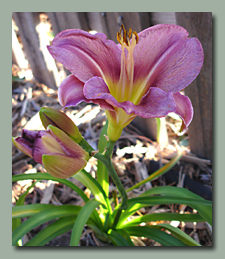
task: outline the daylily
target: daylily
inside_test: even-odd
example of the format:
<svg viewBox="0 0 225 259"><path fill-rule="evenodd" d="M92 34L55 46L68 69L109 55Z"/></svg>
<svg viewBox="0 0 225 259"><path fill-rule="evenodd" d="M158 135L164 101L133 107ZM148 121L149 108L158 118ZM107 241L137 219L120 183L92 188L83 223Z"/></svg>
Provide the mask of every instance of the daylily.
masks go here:
<svg viewBox="0 0 225 259"><path fill-rule="evenodd" d="M42 107L39 112L39 115L42 123L46 130L50 124L51 125L59 128L72 138L76 143L80 143L80 142L83 138L78 128L72 120L64 113L60 111L56 110L52 108L46 107Z"/></svg>
<svg viewBox="0 0 225 259"><path fill-rule="evenodd" d="M187 86L196 78L200 71L202 66L204 57L201 43L195 38L188 38L188 32L182 27L175 25L160 24L146 29L138 34L132 30L126 31L123 25L117 35L118 44L110 40L102 33L97 33L93 35L85 31L69 29L61 32L54 39L51 46L48 46L49 51L54 58L65 66L72 74L67 77L61 84L58 91L60 104L65 107L76 106L80 101L91 102L98 104L105 110L109 121L108 134L110 140L115 141L119 138L124 127L130 123L137 115L146 118L159 117L163 117L171 112L175 112L182 118L183 122L182 129L186 129L192 120L193 114L193 109L190 99L178 92Z"/></svg>
<svg viewBox="0 0 225 259"><path fill-rule="evenodd" d="M71 176L83 169L86 165L89 158L89 154L85 151L65 133L57 127L50 125L47 130L36 131L32 131L24 129L22 131L22 136L20 137L13 138L13 142L22 152L31 157L38 163L42 164L48 172L50 174L58 178L66 178Z"/></svg>

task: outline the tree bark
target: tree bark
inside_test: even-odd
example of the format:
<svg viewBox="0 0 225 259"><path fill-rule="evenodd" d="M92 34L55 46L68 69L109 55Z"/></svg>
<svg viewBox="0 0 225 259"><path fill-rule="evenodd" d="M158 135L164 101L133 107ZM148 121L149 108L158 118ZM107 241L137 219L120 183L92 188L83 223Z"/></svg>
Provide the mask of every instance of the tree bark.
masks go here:
<svg viewBox="0 0 225 259"><path fill-rule="evenodd" d="M189 144L192 152L201 158L212 159L212 13L208 12L178 12L176 14L177 24L183 26L189 33L190 37L194 37L198 38L201 43L203 47L204 53L204 61L202 69L198 77L194 80L192 84L185 89L185 94L190 98L194 108L194 115L193 120L190 125L188 133L189 137Z"/></svg>
<svg viewBox="0 0 225 259"><path fill-rule="evenodd" d="M55 80L52 72L49 71L46 65L43 54L40 50L40 40L39 40L37 32L35 28L34 18L32 12L15 12L13 13L13 17L15 20L16 24L19 28L19 34L23 43L26 56L33 73L33 75L36 79L38 82L43 83L49 87L55 89L57 89Z"/></svg>

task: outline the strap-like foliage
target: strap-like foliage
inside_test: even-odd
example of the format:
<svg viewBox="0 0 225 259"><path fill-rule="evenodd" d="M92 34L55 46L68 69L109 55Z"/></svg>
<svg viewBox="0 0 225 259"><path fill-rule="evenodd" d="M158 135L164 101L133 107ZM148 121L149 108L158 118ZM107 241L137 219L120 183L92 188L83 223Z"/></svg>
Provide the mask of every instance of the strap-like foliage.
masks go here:
<svg viewBox="0 0 225 259"><path fill-rule="evenodd" d="M71 235L70 246L78 246L83 229L89 218L95 208L101 204L100 202L93 199L94 200L91 200L83 206L77 218L73 227L72 233Z"/></svg>
<svg viewBox="0 0 225 259"><path fill-rule="evenodd" d="M81 209L81 207L80 206L72 205L64 205L62 206L55 206L39 212L32 216L28 219L22 224L13 231L12 244L13 245L15 245L17 241L21 238L27 233L36 227L44 223L54 219L61 218L59 217L77 216Z"/></svg>
<svg viewBox="0 0 225 259"><path fill-rule="evenodd" d="M42 230L34 237L23 246L43 246L56 237L65 233L72 229L76 216L69 216L71 217L67 217L61 218L54 222L49 225Z"/></svg>
<svg viewBox="0 0 225 259"><path fill-rule="evenodd" d="M165 232L158 229L153 228L150 226L142 226L144 227L139 226L136 226L132 227L128 227L124 229L130 234L128 235L133 236L146 237L155 241L163 245L164 246L186 246L186 244L180 240L173 236L168 234Z"/></svg>
<svg viewBox="0 0 225 259"><path fill-rule="evenodd" d="M86 202L89 200L88 198L82 190L70 181L66 179L61 179L54 177L47 173L34 173L32 174L25 174L13 175L12 178L12 182L14 182L24 180L50 180L54 181L59 182L69 187L73 190L78 193L81 198Z"/></svg>

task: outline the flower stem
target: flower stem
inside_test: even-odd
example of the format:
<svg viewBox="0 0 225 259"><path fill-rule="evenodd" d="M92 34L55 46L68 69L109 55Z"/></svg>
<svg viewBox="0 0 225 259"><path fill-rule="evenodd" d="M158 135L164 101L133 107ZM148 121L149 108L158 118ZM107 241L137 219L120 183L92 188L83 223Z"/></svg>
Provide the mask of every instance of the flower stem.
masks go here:
<svg viewBox="0 0 225 259"><path fill-rule="evenodd" d="M118 189L121 195L122 199L122 203L120 207L118 208L112 228L116 228L116 226L119 220L121 214L123 210L127 208L127 194L116 172L112 163L111 158L113 150L115 143L115 141L111 141L109 140L108 144L107 149L104 156L105 156L106 160L102 161L105 165L110 175Z"/></svg>
<svg viewBox="0 0 225 259"><path fill-rule="evenodd" d="M111 158L114 146L116 142L117 141L113 141L109 140L108 143L108 145L106 151L104 155L98 152L99 153L94 154L94 157L100 160L106 167L112 179L119 191L122 198L122 202L120 207L118 208L113 225L113 228L115 228L117 224L121 214L123 210L127 208L127 194L122 184L112 163ZM79 144L87 151L90 153L94 151L94 149L87 143L85 139L82 139L82 140Z"/></svg>

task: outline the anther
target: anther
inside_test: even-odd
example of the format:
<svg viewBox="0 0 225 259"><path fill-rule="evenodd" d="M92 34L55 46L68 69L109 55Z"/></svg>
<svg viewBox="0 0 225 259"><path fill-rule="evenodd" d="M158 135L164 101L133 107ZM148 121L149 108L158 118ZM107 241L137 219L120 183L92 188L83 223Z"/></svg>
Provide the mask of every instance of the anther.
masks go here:
<svg viewBox="0 0 225 259"><path fill-rule="evenodd" d="M138 43L139 39L139 37L136 31L133 31L133 33L135 36L136 43Z"/></svg>
<svg viewBox="0 0 225 259"><path fill-rule="evenodd" d="M129 33L125 28L123 24L122 24L118 33L117 34L117 41L122 45L124 42L128 47L129 45L129 40L132 39L132 36L134 33L136 42L137 44L138 40L138 34L130 28L129 29Z"/></svg>

